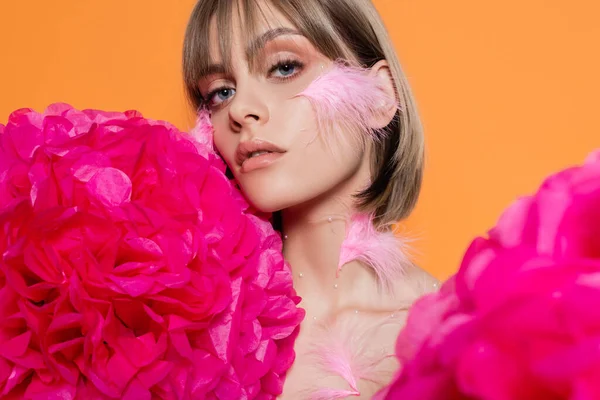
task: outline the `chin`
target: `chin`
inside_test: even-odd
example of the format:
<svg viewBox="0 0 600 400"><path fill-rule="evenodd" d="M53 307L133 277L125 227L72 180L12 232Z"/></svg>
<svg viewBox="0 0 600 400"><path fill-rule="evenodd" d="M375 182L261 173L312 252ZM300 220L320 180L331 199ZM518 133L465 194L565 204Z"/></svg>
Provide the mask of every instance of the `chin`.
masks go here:
<svg viewBox="0 0 600 400"><path fill-rule="evenodd" d="M243 194L253 207L262 212L272 213L278 211L291 207L300 203L304 200L303 196L299 196L298 187L290 187L290 185L277 185L275 181L271 181L271 185L262 185L255 181L240 182Z"/></svg>
<svg viewBox="0 0 600 400"><path fill-rule="evenodd" d="M247 175L240 175L236 176L242 192L247 200L253 207L262 212L271 213L285 208L286 202L284 198L290 191L290 187L282 187L282 182L276 174L268 173L273 171L262 170L254 172Z"/></svg>
<svg viewBox="0 0 600 400"><path fill-rule="evenodd" d="M267 213L271 213L279 211L285 208L278 199L272 197L267 199L264 195L251 196L245 193L246 198L251 205L256 209L261 212Z"/></svg>

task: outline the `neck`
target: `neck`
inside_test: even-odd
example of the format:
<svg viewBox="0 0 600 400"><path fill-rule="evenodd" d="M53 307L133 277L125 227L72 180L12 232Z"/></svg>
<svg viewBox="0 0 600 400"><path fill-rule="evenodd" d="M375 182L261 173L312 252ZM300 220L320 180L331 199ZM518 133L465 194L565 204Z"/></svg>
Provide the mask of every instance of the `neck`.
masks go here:
<svg viewBox="0 0 600 400"><path fill-rule="evenodd" d="M284 254L296 276L301 273L306 280L317 280L319 286L328 287L333 286L336 280L336 268L338 263L341 245L345 237L346 225L352 214L352 208L343 202L330 200L332 201L324 201L311 207L303 207L303 209L288 209L282 212L282 216L284 240Z"/></svg>
<svg viewBox="0 0 600 400"><path fill-rule="evenodd" d="M366 161L355 174L330 193L314 200L282 211L282 221L284 240L284 256L291 266L296 290L303 299L304 308L318 308L320 313L326 313L332 308L361 306L351 302L356 300L357 291L362 292L377 287L376 279L371 271L357 263L353 266L347 265L338 278L337 269L341 247L346 235L346 226L355 210L354 205L354 195L364 188L369 178L369 170Z"/></svg>

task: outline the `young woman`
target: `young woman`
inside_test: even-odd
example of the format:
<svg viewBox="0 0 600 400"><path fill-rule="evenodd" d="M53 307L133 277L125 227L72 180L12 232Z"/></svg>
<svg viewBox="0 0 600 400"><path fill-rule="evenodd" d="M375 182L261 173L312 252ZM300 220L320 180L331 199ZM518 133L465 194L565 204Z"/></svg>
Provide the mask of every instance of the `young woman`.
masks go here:
<svg viewBox="0 0 600 400"><path fill-rule="evenodd" d="M393 356L396 336L404 321L404 311L419 295L438 286L433 278L403 259L399 237L390 252L391 225L407 216L415 205L421 185L423 162L423 135L410 90L382 22L370 0L199 0L190 18L184 45L184 75L188 93L195 107L208 111L213 125L215 146L251 204L261 211L273 213L284 238L284 254L294 272L294 283L307 314L296 343L296 360L287 377L282 399L371 398L392 376L397 368ZM318 107L304 93L323 76L333 71L360 77L371 86L359 85L355 88L379 93L373 99L394 99L362 107L370 113L359 118L347 111L365 98L337 99L350 107L334 106L339 112L327 130ZM336 93L336 86L320 84L320 91ZM348 248L365 247L353 257L348 257ZM363 241L348 238L351 228ZM350 97L357 91L339 86ZM346 261L339 272L341 251ZM386 260L400 265L386 267ZM377 254L361 258L361 252ZM351 246L343 246L349 240L354 240Z"/></svg>

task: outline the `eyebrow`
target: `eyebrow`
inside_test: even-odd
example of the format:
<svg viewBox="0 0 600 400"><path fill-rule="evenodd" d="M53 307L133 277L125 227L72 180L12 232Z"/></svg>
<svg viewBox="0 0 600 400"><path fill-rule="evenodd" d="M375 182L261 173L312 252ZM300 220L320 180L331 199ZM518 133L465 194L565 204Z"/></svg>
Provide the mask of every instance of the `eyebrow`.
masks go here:
<svg viewBox="0 0 600 400"><path fill-rule="evenodd" d="M250 42L246 49L246 57L249 61L254 57L256 52L257 52L266 46L266 44L280 36L287 35L296 35L303 36L300 32L294 29L286 27L278 27L280 28L271 29L265 32ZM215 74L224 74L227 72L225 66L222 64L211 64L203 71L202 76L207 76Z"/></svg>
<svg viewBox="0 0 600 400"><path fill-rule="evenodd" d="M285 35L298 35L302 36L302 34L296 30L291 28L285 27L278 27L280 28L271 29L267 31L262 34L257 38L251 41L246 50L246 54L248 59L252 57L254 52L258 51L265 47L267 43L275 39L280 36Z"/></svg>

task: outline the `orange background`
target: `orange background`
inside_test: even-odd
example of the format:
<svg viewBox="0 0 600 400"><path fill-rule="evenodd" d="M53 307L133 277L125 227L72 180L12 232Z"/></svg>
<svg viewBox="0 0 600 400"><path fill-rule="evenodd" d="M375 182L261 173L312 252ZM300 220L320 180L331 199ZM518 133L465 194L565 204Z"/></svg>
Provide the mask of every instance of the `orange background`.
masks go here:
<svg viewBox="0 0 600 400"><path fill-rule="evenodd" d="M600 57L598 53L600 4L595 0L523 0L486 1L380 0L375 2L385 18L422 111L428 146L428 164L423 194L417 210L407 224L407 231L416 237L420 263L442 279L457 269L463 251L473 237L486 232L506 206L518 195L531 192L543 177L556 170L581 161L598 143L600 124L597 95L600 91ZM185 131L193 120L185 102L180 75L180 52L184 28L194 0L39 0L1 1L0 6L0 121L5 122L10 111L24 106L42 110L49 102L64 101L76 107L114 110L139 109L147 117L171 121Z"/></svg>

